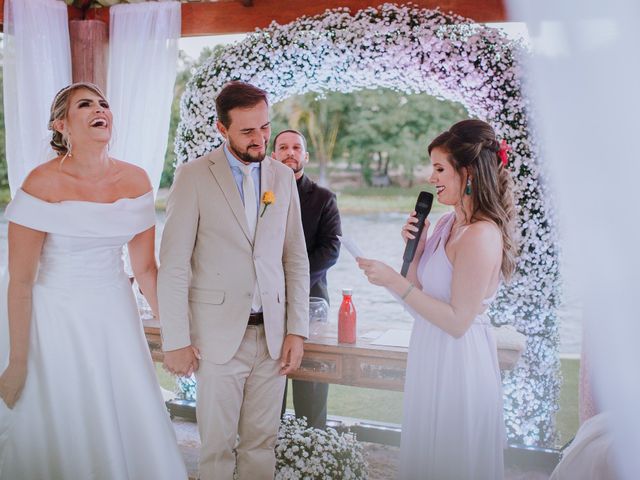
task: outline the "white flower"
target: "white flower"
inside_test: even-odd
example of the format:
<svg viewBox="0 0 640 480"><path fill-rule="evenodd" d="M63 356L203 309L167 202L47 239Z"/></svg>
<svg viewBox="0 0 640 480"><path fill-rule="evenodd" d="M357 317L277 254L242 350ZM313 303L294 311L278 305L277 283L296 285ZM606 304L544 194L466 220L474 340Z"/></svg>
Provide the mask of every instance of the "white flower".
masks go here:
<svg viewBox="0 0 640 480"><path fill-rule="evenodd" d="M349 434L338 434L333 428L326 431L306 427L306 422L287 417L283 421L280 429L276 446L277 471L276 479L284 480L294 471L298 478L312 479L325 479L344 478L363 479L367 477L367 467L362 454L362 448L353 435ZM341 456L339 462L335 455Z"/></svg>

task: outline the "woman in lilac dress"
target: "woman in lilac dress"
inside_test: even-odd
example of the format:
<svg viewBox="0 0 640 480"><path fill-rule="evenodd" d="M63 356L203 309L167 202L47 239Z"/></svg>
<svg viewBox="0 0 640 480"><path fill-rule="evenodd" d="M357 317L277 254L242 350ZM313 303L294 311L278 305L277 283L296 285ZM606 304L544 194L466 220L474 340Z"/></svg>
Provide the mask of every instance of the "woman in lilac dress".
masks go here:
<svg viewBox="0 0 640 480"><path fill-rule="evenodd" d="M453 207L453 212L444 215L428 239L425 228L406 279L381 261L359 258L359 264L371 282L388 288L402 300L415 319L409 350L405 389L400 469L402 479L456 480L463 479L503 479L503 452L505 437L501 383L496 344L489 319L485 313L503 280L508 280L515 268L516 247L513 235L514 208L510 178L506 167L506 146L499 143L492 128L480 120L465 120L454 125L435 139L428 148L434 170L429 182L436 187L438 202ZM414 211L402 229L403 240L414 239L416 219Z"/></svg>

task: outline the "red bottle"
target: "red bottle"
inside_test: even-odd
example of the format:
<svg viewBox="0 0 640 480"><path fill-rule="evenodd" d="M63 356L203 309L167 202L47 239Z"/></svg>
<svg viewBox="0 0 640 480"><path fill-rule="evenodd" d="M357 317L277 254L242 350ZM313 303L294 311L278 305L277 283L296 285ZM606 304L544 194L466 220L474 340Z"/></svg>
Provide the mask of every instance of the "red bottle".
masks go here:
<svg viewBox="0 0 640 480"><path fill-rule="evenodd" d="M356 312L355 307L352 301L352 289L343 289L342 294L343 294L343 298L338 315L338 342L352 344L356 343Z"/></svg>

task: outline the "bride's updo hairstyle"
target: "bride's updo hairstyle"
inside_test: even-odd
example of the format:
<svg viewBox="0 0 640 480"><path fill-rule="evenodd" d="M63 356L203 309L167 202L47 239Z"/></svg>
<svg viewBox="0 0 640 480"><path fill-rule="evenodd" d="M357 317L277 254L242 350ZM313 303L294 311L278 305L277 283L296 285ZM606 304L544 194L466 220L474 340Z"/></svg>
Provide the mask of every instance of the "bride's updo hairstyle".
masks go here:
<svg viewBox="0 0 640 480"><path fill-rule="evenodd" d="M50 144L54 150L60 155L66 155L70 153L70 143L68 138L54 128L53 124L55 120L63 120L67 118L69 107L70 97L76 90L85 89L90 91L102 99L106 101L104 94L98 86L94 84L86 82L79 82L67 86L60 90L56 95L51 106L49 123L47 128L53 132Z"/></svg>
<svg viewBox="0 0 640 480"><path fill-rule="evenodd" d="M473 223L480 220L489 220L495 223L501 230L503 242L503 250L501 270L505 280L509 280L515 270L517 250L515 235L515 211L512 179L506 167L505 146L499 143L492 127L482 120L469 119L454 124L451 128L434 139L428 147L429 155L436 147L447 153L449 161L464 181L463 190L469 176L470 178L470 195L472 202L472 214L468 222Z"/></svg>

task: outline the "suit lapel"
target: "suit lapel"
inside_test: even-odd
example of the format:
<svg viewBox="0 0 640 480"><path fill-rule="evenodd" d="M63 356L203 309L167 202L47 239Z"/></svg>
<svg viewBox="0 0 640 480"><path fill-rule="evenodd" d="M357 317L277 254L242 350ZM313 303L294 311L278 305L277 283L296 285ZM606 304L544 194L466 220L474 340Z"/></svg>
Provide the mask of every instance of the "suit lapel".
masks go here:
<svg viewBox="0 0 640 480"><path fill-rule="evenodd" d="M237 220L240 225L245 236L250 243L254 243L250 237L246 216L243 203L228 162L228 161L221 146L211 154L209 167L227 202Z"/></svg>
<svg viewBox="0 0 640 480"><path fill-rule="evenodd" d="M263 217L264 204L262 203L262 199L265 192L270 191L274 192L274 179L275 173L271 164L272 160L267 156L261 163L261 181L260 190L259 207L258 220L256 230L256 242L262 229L267 228L264 224L267 218L266 210ZM279 201L276 197L275 202ZM270 205L267 209L274 205Z"/></svg>

